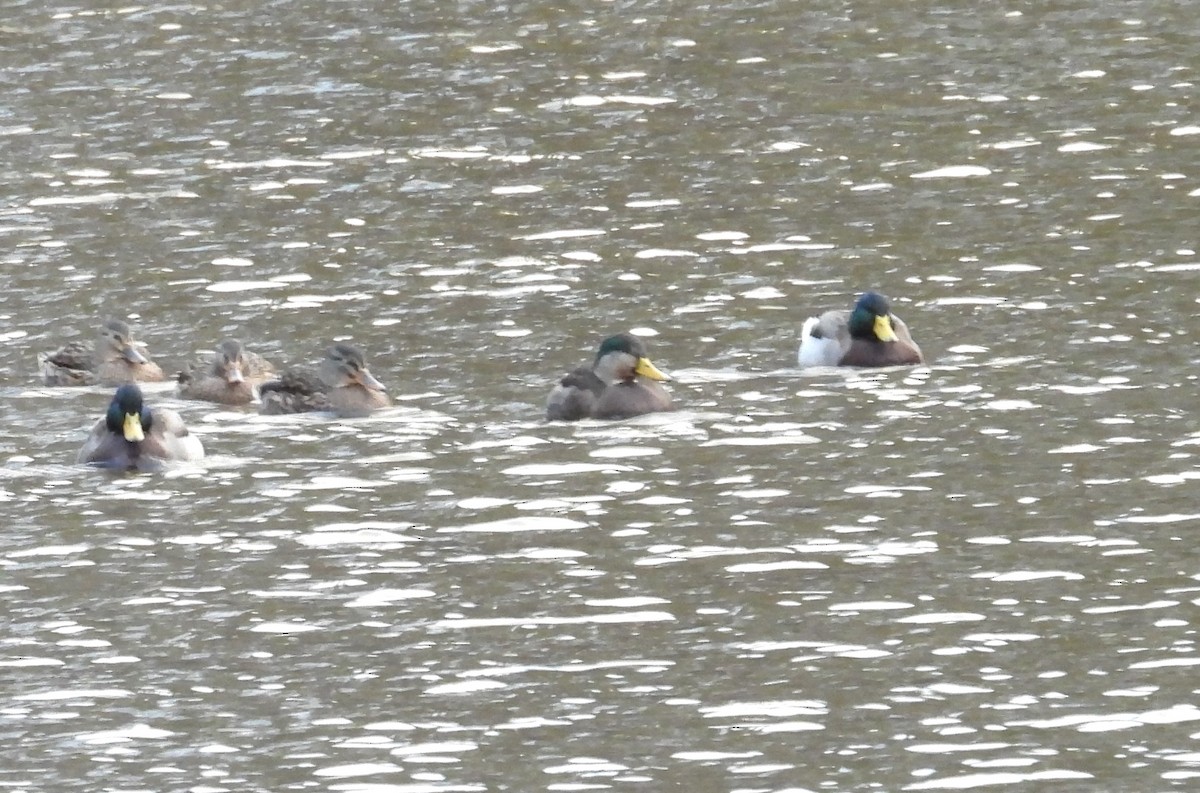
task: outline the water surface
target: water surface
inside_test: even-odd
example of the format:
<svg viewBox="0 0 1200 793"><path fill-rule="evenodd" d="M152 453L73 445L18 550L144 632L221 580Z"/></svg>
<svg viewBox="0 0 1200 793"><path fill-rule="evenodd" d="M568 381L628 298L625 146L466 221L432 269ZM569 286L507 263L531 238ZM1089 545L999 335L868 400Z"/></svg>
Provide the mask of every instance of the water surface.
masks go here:
<svg viewBox="0 0 1200 793"><path fill-rule="evenodd" d="M1200 584L1186 548L1199 514L1184 497L1192 480L1196 213L1194 15L1187 4L1145 1L1097 8L1055 1L1036 6L945 2L921 9L874 3L605 4L588 6L310 2L110 7L15 2L0 29L0 62L9 88L0 121L4 187L0 362L10 427L0 444L5 634L0 651L0 783L15 790L314 790L380 792L687 788L706 791L1190 789L1198 772L1192 607ZM360 344L397 406L365 420L264 416L175 401L169 386L148 389L153 402L180 410L210 451L204 466L118 478L69 464L110 393L41 387L35 353L84 337L107 315L126 317L171 372L230 334L282 365L315 361L333 339ZM540 413L554 377L590 358L603 335L631 328L648 336L654 362L674 374L679 412L616 423L544 424ZM793 367L800 323L871 286L889 294L927 352L930 366L881 372L799 372Z"/></svg>

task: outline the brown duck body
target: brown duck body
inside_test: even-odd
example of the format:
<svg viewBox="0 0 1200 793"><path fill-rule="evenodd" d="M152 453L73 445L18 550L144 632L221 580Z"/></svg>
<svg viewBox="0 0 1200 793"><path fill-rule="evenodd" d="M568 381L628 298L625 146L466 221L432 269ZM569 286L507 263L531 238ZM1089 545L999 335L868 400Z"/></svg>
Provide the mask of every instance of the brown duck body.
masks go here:
<svg viewBox="0 0 1200 793"><path fill-rule="evenodd" d="M283 371L277 379L266 382L260 388L261 405L260 412L266 415L279 415L306 412L332 410L327 392L327 387L320 379L315 369L305 368L290 368Z"/></svg>
<svg viewBox="0 0 1200 793"><path fill-rule="evenodd" d="M266 381L274 372L272 365L260 356L248 351L236 339L225 339L208 360L197 366L191 366L177 375L177 391L180 397L236 406L248 404L254 400L257 386Z"/></svg>
<svg viewBox="0 0 1200 793"><path fill-rule="evenodd" d="M573 421L586 418L607 419L621 419L649 413L673 410L670 395L657 383L669 379L653 365L647 357L644 343L638 337L625 333L610 337L603 342L592 365L577 368L562 378L549 395L546 408L546 419L553 421Z"/></svg>
<svg viewBox="0 0 1200 793"><path fill-rule="evenodd" d="M330 348L318 369L298 368L285 370L278 379L267 382L260 386L261 414L276 415L316 411L329 411L342 418L364 417L391 404L385 388L367 369L363 353L351 345L339 344Z"/></svg>
<svg viewBox="0 0 1200 793"><path fill-rule="evenodd" d="M924 359L920 349L912 339L906 325L894 314L890 318L896 337L895 341L882 341L876 338L853 338L849 348L838 365L854 367L886 367L924 364Z"/></svg>
<svg viewBox="0 0 1200 793"><path fill-rule="evenodd" d="M657 382L638 378L633 380L618 382L607 387L598 400L592 412L592 417L599 419L622 419L655 412L671 411L673 407L670 396Z"/></svg>
<svg viewBox="0 0 1200 793"><path fill-rule="evenodd" d="M71 342L52 352L38 356L43 381L48 385L61 386L107 385L113 386L137 382L159 382L165 379L162 369L145 355L127 324L118 320L108 320L98 328L95 343L90 346L83 342Z"/></svg>
<svg viewBox="0 0 1200 793"><path fill-rule="evenodd" d="M580 367L563 377L559 384L553 389L547 402L546 418L551 421L576 421L592 416L597 403L607 387L606 383L598 377L590 367Z"/></svg>

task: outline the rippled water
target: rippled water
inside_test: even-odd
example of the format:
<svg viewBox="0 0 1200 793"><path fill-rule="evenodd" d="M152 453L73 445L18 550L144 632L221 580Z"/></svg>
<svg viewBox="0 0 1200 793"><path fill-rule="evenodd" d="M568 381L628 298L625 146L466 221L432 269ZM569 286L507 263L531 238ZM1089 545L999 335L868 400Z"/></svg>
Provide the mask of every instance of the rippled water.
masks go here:
<svg viewBox="0 0 1200 793"><path fill-rule="evenodd" d="M1197 785L1194 607L1200 587L1187 547L1200 514L1183 498L1196 473L1192 320L1196 312L1195 23L1191 5L1151 0L1107 6L841 3L398 5L302 1L145 7L11 2L0 30L3 173L0 358L10 428L0 441L5 627L0 652L0 786L15 790L323 790L374 793L493 790L1154 790ZM398 405L367 420L260 416L174 400L169 386L150 388L152 400L180 410L210 451L204 466L119 478L69 465L109 393L41 387L34 359L110 314L129 318L169 371L232 334L282 365L314 361L332 338L359 343ZM602 335L631 327L649 336L654 362L674 374L679 411L613 424L545 425L540 415L553 378L589 358ZM797 372L799 324L869 286L890 293L930 359L930 367L879 372Z"/></svg>

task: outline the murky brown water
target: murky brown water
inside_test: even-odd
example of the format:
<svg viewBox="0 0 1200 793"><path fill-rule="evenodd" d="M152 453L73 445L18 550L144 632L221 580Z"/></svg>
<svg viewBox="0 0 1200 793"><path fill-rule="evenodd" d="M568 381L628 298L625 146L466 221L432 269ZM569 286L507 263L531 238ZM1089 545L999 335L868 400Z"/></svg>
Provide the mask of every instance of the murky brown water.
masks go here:
<svg viewBox="0 0 1200 793"><path fill-rule="evenodd" d="M9 428L0 441L0 589L6 602L0 666L0 785L9 790L332 791L379 793L492 790L1157 790L1198 785L1195 607L1200 567L1191 558L1195 374L1197 147L1195 10L1185 3L940 5L918 9L890 3L413 4L303 1L150 7L11 2L0 28L3 278L0 355ZM41 388L34 355L76 337L105 315L126 317L172 370L230 333L282 364L313 361L332 338L361 344L398 406L369 419L275 418L152 397L181 411L210 450L205 467L121 478L69 465L109 392ZM683 411L614 424L546 425L539 418L553 378L588 358L603 334L633 328L645 333ZM801 321L872 285L892 295L932 362L928 369L803 374L793 368Z"/></svg>

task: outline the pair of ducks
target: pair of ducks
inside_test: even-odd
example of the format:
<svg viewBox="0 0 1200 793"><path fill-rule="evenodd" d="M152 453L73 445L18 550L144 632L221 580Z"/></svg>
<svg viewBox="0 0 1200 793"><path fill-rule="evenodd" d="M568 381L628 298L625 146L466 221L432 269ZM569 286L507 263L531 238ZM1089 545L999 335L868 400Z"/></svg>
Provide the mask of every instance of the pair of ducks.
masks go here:
<svg viewBox="0 0 1200 793"><path fill-rule="evenodd" d="M672 409L671 398L659 384L669 379L648 359L643 341L626 333L610 337L603 342L592 364L578 368L564 377L551 393L547 402L546 414L547 420L616 419ZM803 323L798 359L800 368L825 366L880 367L922 364L924 360L905 323L891 312L890 303L882 294L871 291L863 294L850 311L828 311Z"/></svg>
<svg viewBox="0 0 1200 793"><path fill-rule="evenodd" d="M77 456L77 462L122 469L157 470L170 461L193 461L203 458L203 447L175 411L163 409L150 410L145 404L138 382L160 382L166 379L161 368L146 356L126 323L111 319L103 324L90 351L85 343L75 342L40 358L43 380L50 385L120 385L103 419L97 422ZM352 345L338 344L330 347L317 369L292 368L276 376L274 367L262 357L244 349L238 340L223 340L213 355L199 366L190 366L176 376L178 396L229 405L250 404L258 388L263 414L284 414L323 410L344 417L361 417L391 403L384 386L368 371L362 351Z"/></svg>

